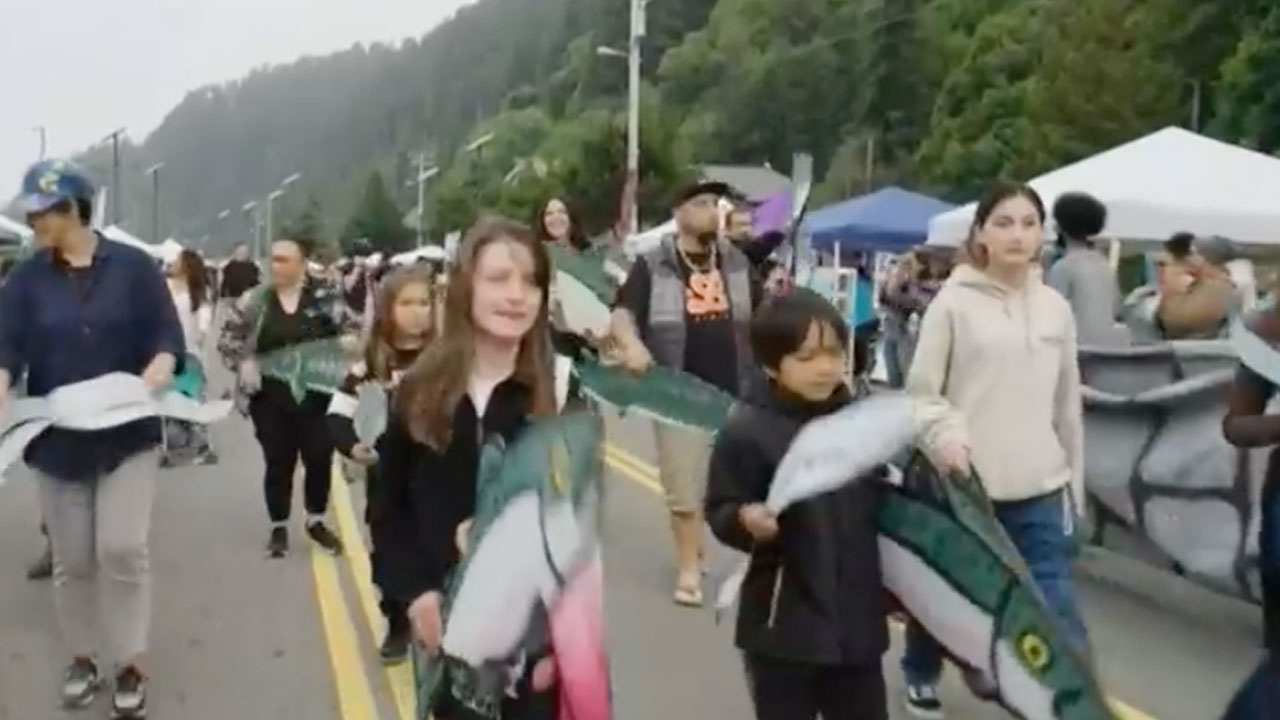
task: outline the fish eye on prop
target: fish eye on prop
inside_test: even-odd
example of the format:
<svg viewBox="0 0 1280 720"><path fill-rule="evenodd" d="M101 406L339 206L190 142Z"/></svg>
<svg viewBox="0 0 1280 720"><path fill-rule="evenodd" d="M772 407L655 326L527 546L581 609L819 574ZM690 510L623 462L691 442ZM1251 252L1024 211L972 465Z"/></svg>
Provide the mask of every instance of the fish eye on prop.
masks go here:
<svg viewBox="0 0 1280 720"><path fill-rule="evenodd" d="M1026 631L1019 636L1017 642L1018 656L1028 668L1038 674L1044 673L1050 666L1053 660L1053 654L1051 648L1044 638L1034 631Z"/></svg>

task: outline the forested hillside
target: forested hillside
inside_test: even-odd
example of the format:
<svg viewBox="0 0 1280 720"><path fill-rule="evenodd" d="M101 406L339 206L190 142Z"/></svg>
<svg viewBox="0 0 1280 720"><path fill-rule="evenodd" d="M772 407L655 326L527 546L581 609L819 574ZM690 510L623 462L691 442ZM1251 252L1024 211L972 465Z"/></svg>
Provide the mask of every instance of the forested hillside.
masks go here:
<svg viewBox="0 0 1280 720"><path fill-rule="evenodd" d="M647 221L661 221L665 196L695 162L770 164L786 172L793 152L811 151L824 181L818 199L832 200L885 182L900 182L962 200L994 176L1025 178L1168 124L1187 125L1273 153L1280 145L1280 5L1261 0L652 0L645 49L642 131L642 211ZM126 148L125 220L137 233L147 233L151 194L141 169L161 161L164 232L194 239L210 233L221 245L246 232L239 207L261 197L294 171L304 174L278 214L281 223L298 223L300 214L331 238L372 233L387 247L409 243L412 235L394 227L388 194L401 214L414 206L414 158L426 150L443 169L430 185L427 220L433 236L466 224L480 209L493 208L526 217L538 200L553 191L569 195L595 231L613 221L624 175L626 62L595 52L598 46L626 47L628 0L480 0L424 37L395 48L375 46L257 71L237 82L193 91L140 146ZM87 160L95 169L109 169L109 155L98 149ZM470 140L492 132L493 140L473 153L463 150ZM220 228L214 219L226 207L235 211Z"/></svg>

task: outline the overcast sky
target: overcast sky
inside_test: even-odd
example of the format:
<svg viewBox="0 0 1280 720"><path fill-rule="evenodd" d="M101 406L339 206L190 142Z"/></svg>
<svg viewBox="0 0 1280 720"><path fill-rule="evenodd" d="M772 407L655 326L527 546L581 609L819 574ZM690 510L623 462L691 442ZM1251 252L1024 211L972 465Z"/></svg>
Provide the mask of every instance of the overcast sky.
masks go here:
<svg viewBox="0 0 1280 720"><path fill-rule="evenodd" d="M358 42L393 41L422 36L470 0L0 0L0 68L4 68L0 89L0 198L17 193L24 168L39 157L39 136L32 128L46 126L49 156L69 155L90 145L123 126L137 143L142 141L187 92L205 84L238 78L259 65L285 63L306 55L320 55L345 49Z"/></svg>

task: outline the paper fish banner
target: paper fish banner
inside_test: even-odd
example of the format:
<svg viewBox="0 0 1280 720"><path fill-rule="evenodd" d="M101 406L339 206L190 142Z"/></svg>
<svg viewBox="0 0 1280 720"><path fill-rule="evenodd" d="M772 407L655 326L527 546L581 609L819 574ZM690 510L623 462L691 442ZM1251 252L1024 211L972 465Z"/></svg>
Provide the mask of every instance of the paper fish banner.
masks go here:
<svg viewBox="0 0 1280 720"><path fill-rule="evenodd" d="M60 387L46 396L11 399L0 426L0 484L11 466L20 461L28 444L48 428L56 427L74 430L100 430L121 425L144 418L156 416L200 424L209 424L225 418L232 409L232 401L203 403L172 390L156 396L139 376L123 373L112 373L89 380Z"/></svg>
<svg viewBox="0 0 1280 720"><path fill-rule="evenodd" d="M1037 589L1022 558L998 521L976 475L941 478L922 455L917 454L906 467L903 487L887 487L877 517L883 586L914 619L921 623L957 663L979 674L994 691L998 702L1024 720L1108 720L1112 718L1090 657L1070 640Z"/></svg>
<svg viewBox="0 0 1280 720"><path fill-rule="evenodd" d="M600 527L603 503L602 429L599 418L585 412L534 421L509 448L490 443L483 449L477 489L477 505L468 540L470 550L450 577L444 605L444 634L439 657L414 656L419 719L442 706L465 717L499 720L512 686L529 664L550 650L557 668L560 720L608 720L611 716L602 624L602 578L600 562ZM546 618L545 635L538 618Z"/></svg>
<svg viewBox="0 0 1280 720"><path fill-rule="evenodd" d="M732 396L690 374L657 365L638 375L619 367L608 366L593 359L585 358L577 361L572 369L580 381L582 394L594 401L614 408L623 413L635 412L664 423L696 428L714 432L723 426L734 401Z"/></svg>
<svg viewBox="0 0 1280 720"><path fill-rule="evenodd" d="M307 342L260 354L256 358L260 373L265 377L271 377L285 382L290 388L295 400L301 401L308 391L331 393L340 386L350 365L348 356L340 338L335 337Z"/></svg>
<svg viewBox="0 0 1280 720"><path fill-rule="evenodd" d="M390 414L388 393L385 387L380 383L370 381L362 383L356 388L357 405L353 417L354 432L360 444L367 448L375 448L378 440L385 432Z"/></svg>
<svg viewBox="0 0 1280 720"><path fill-rule="evenodd" d="M840 411L809 422L796 436L775 473L766 503L775 514L780 514L793 504L814 498L856 480L876 467L887 463L912 443L915 436L910 398L900 393L884 393L855 402ZM722 585L717 595L716 609L718 614L729 608L736 601L749 568L750 558L744 556Z"/></svg>

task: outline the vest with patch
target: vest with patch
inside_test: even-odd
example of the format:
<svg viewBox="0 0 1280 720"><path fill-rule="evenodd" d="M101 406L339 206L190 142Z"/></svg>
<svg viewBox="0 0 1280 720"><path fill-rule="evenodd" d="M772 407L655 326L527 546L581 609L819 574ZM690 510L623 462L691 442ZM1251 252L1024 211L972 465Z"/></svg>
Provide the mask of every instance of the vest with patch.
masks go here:
<svg viewBox="0 0 1280 720"><path fill-rule="evenodd" d="M643 329L645 342L657 362L670 368L683 369L685 365L685 349L687 336L686 315L686 281L683 273L674 235L669 235L654 249L644 255L651 279L649 314L649 326ZM730 243L720 242L718 248L720 272L723 278L729 306L729 317L734 326L739 391L743 390L754 368L749 343L749 325L752 314L749 261L744 254Z"/></svg>

